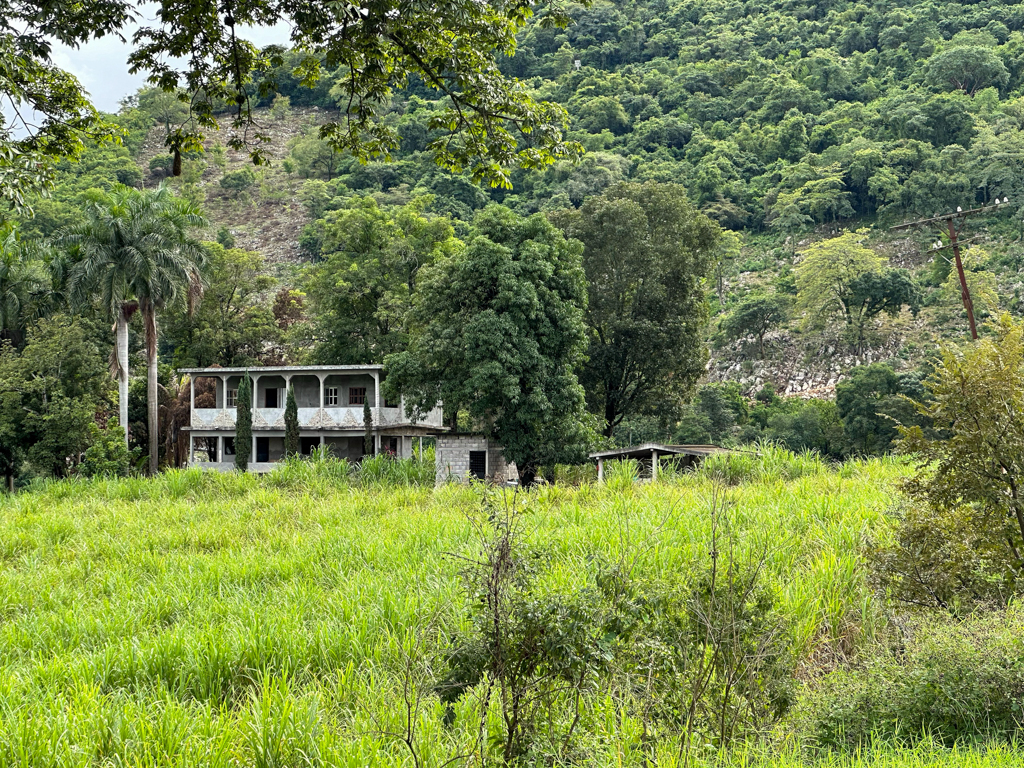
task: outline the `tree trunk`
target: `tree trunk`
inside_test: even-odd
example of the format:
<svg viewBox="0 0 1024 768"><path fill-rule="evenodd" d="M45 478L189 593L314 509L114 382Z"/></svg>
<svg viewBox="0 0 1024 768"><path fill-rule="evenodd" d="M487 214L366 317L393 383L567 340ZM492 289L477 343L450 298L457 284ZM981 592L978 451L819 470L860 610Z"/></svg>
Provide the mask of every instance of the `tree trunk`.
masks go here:
<svg viewBox="0 0 1024 768"><path fill-rule="evenodd" d="M606 423L602 433L605 438L612 438L614 431L614 422L618 415L618 411L616 407L616 403L610 394L605 394L605 417Z"/></svg>
<svg viewBox="0 0 1024 768"><path fill-rule="evenodd" d="M157 324L155 312L155 307L148 303L143 308L146 337L147 365L147 407L149 470L150 475L156 475L159 467L158 381Z"/></svg>
<svg viewBox="0 0 1024 768"><path fill-rule="evenodd" d="M536 483L536 479L538 467L535 462L525 462L521 465L517 465L517 469L519 474L520 485L525 488L531 487Z"/></svg>
<svg viewBox="0 0 1024 768"><path fill-rule="evenodd" d="M116 377L118 382L119 404L119 423L124 430L126 448L128 444L128 319L123 307L116 319L116 360L117 364Z"/></svg>

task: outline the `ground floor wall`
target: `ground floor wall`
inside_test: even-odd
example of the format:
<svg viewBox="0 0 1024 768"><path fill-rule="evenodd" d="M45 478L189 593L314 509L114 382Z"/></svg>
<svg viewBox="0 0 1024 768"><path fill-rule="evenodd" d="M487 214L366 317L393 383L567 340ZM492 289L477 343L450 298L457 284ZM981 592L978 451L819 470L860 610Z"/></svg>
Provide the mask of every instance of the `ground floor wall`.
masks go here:
<svg viewBox="0 0 1024 768"><path fill-rule="evenodd" d="M437 437L435 445L435 462L436 484L448 482L467 482L474 479L487 482L498 483L518 481L518 473L514 464L506 461L502 447L496 442L481 435L443 435Z"/></svg>
<svg viewBox="0 0 1024 768"><path fill-rule="evenodd" d="M228 471L234 467L235 457L235 435L233 431L193 430L189 437L189 465ZM365 454L364 445L365 433L344 433L310 430L300 430L300 454L309 456L315 448L324 447L335 457L353 462L361 460ZM280 431L257 431L253 433L249 470L255 472L268 471L284 458L284 433ZM374 438L374 452L391 454L397 458L412 458L415 436L376 434Z"/></svg>

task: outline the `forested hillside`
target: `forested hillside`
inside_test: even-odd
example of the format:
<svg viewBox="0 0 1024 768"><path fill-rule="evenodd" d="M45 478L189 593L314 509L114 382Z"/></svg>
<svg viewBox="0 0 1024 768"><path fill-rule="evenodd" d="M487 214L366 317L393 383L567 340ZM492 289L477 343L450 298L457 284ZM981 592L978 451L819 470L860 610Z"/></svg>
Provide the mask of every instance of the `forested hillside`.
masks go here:
<svg viewBox="0 0 1024 768"><path fill-rule="evenodd" d="M439 168L429 146L445 134L430 121L449 106L446 97L415 78L388 99L386 123L397 130L401 145L364 164L327 142L319 127L348 108L343 69L326 73L312 89L301 83L299 53L286 51L247 86L271 164L253 166L246 151L231 149L229 128L208 133L203 152L186 151L177 177L165 139L189 121L188 106L173 94L147 88L126 99L116 122L126 131L122 142L90 146L79 160L63 160L54 193L17 218L19 243L44 242L81 220L97 191L116 183L151 189L164 182L203 210L209 223L200 236L211 243L206 296L194 312L177 302L161 314L160 356L162 365L380 361L403 348L419 269L462 248L481 209L496 201L523 217L540 211L572 238L592 229L587 254L612 236L594 229L598 209L620 181L682 186L690 204L724 229L707 262L693 263L708 300L692 304L692 322L708 320L706 385L691 406L662 408L651 399L626 418L617 440L651 437L728 442L767 436L834 455L868 449L862 438L836 437L843 402L806 407L781 396L830 398L855 367L886 360L894 369L853 378L883 400L917 392L938 339L964 339L968 325L946 251L930 253L940 235L928 229L892 233L891 225L940 212L991 204L992 213L970 219L965 260L976 312L982 322L1021 305L1024 215L1024 96L1024 11L1017 3L847 2L597 2L570 8L574 22L566 30L533 23L520 36L516 55L498 60L504 74L522 79L535 98L563 104L570 116L569 138L585 150L581 160L510 172L510 185L491 187ZM705 360L694 350L677 394L685 395ZM623 225L613 233L622 249L645 238ZM54 257L40 256L29 277L54 273ZM588 390L590 410L616 409ZM884 433L873 449L886 449L893 430L872 425ZM138 332L131 338L133 361L142 359Z"/></svg>

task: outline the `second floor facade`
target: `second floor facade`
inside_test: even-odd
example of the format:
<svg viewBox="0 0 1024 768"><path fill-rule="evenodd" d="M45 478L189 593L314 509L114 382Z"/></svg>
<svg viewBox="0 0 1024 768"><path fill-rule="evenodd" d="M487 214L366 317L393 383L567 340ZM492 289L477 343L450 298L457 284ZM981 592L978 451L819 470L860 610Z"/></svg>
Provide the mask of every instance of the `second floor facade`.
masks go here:
<svg viewBox="0 0 1024 768"><path fill-rule="evenodd" d="M403 403L384 400L380 389L385 373L380 365L352 365L348 366L295 366L183 369L179 372L190 376L191 426L192 430L233 430L236 422L238 389L244 375L248 373L253 385L253 429L282 429L288 386L293 388L298 409L299 424L302 429L347 430L364 430L364 410L368 405L374 429L387 429L405 426L440 429L443 425L441 408L436 409L415 423L407 417Z"/></svg>

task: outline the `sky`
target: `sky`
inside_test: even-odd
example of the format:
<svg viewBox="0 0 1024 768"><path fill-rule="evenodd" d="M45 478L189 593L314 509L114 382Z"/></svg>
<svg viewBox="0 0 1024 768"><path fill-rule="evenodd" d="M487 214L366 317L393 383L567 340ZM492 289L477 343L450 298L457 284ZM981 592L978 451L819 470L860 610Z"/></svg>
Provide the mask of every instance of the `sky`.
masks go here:
<svg viewBox="0 0 1024 768"><path fill-rule="evenodd" d="M87 43L76 50L56 43L53 49L53 60L56 65L74 74L88 91L95 106L102 111L117 112L121 99L145 85L145 74L129 75L127 61L131 48L130 43L123 43L115 37L107 37ZM289 44L289 29L287 23L283 22L273 27L260 27L241 30L241 34L259 47L271 44ZM125 31L125 37L129 39L135 30L131 29Z"/></svg>

